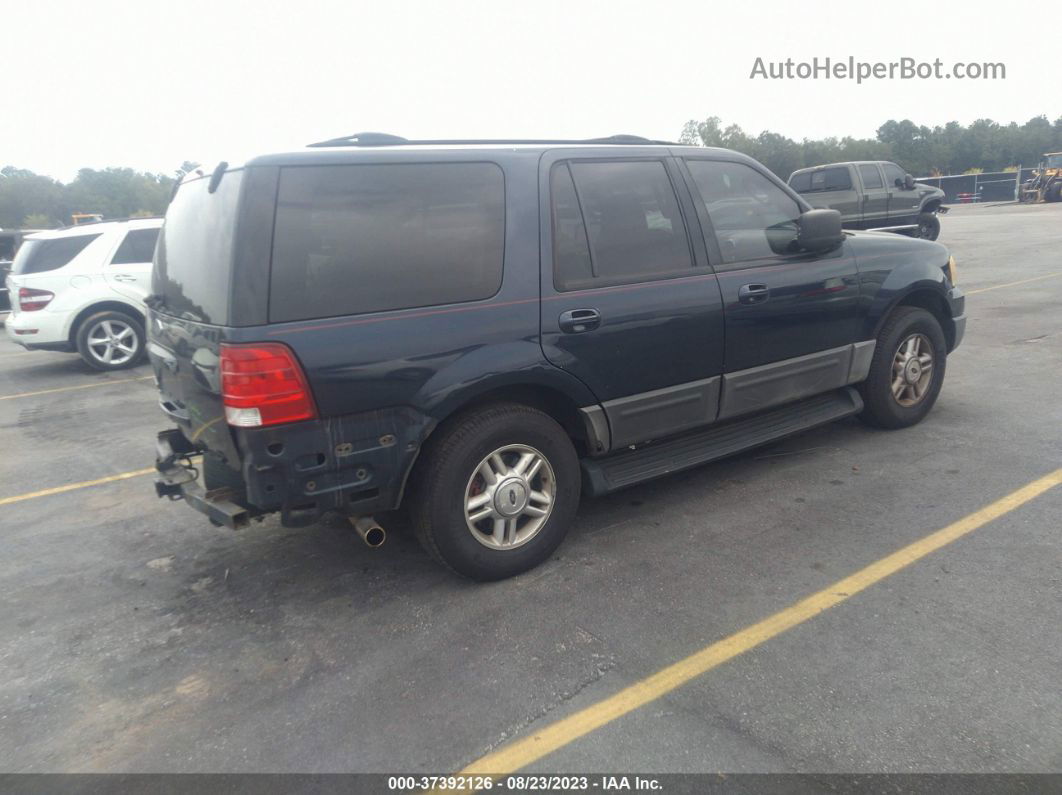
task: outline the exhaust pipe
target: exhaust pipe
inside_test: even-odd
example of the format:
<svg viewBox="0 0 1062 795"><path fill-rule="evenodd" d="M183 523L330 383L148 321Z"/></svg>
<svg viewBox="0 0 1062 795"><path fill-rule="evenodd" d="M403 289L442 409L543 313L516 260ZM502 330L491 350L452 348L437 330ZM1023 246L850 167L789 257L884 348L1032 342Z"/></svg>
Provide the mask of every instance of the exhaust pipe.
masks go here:
<svg viewBox="0 0 1062 795"><path fill-rule="evenodd" d="M355 518L351 517L349 520L355 530L360 536L367 546L371 548L377 548L383 545L386 539L386 532L376 521L373 517L363 517Z"/></svg>

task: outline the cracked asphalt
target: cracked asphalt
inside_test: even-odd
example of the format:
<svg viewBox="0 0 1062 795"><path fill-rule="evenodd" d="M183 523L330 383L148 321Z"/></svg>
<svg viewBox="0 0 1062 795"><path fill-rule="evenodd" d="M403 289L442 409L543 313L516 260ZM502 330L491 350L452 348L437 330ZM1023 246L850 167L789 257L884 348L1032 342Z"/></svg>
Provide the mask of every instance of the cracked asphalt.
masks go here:
<svg viewBox="0 0 1062 795"><path fill-rule="evenodd" d="M510 581L483 586L459 580L433 564L410 537L393 531L383 549L370 550L339 520L296 531L271 521L239 533L216 529L186 506L156 500L148 475L0 506L0 602L0 769L4 772L449 772L757 621L1062 466L1062 205L958 207L943 219L942 241L956 254L970 318L966 340L950 359L942 396L926 422L910 430L882 433L848 420L722 462L582 504L573 534L548 564ZM533 764L541 772L761 772L1062 772L1062 488L1056 488L844 602ZM154 432L167 426L144 369L109 375L92 374L72 355L21 352L4 339L0 352L0 499L152 466ZM12 396L88 384L85 389Z"/></svg>

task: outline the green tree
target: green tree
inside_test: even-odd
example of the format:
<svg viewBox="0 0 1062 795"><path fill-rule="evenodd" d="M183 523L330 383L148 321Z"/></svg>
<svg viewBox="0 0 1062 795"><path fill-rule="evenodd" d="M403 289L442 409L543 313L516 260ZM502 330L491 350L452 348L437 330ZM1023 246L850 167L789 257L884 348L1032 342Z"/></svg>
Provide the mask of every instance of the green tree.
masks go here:
<svg viewBox="0 0 1062 795"><path fill-rule="evenodd" d="M1021 164L1027 167L1039 162L1041 154L1050 151L1062 151L1062 117L1050 123L1046 116L1037 116L1022 124L1014 122L1002 125L990 119L979 119L967 126L954 122L931 128L906 119L885 121L877 130L874 139L845 138L805 139L799 143L769 130L752 137L736 125L724 126L720 117L712 116L701 122L692 119L683 128L680 141L686 144L727 147L755 157L784 180L797 168L851 160L892 160L917 177L938 174L960 174L975 169L998 171Z"/></svg>
<svg viewBox="0 0 1062 795"><path fill-rule="evenodd" d="M51 218L45 214L41 213L32 213L23 219L21 226L27 229L45 229L53 227L55 225Z"/></svg>

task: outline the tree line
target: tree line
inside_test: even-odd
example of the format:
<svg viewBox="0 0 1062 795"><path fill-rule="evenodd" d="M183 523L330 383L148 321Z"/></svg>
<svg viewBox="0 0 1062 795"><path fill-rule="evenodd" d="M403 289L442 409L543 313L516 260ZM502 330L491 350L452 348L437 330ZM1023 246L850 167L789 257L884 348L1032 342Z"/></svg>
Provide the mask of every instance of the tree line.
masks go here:
<svg viewBox="0 0 1062 795"><path fill-rule="evenodd" d="M685 144L726 147L746 154L761 162L784 181L797 169L826 163L856 160L892 160L916 177L1000 171L1036 166L1044 153L1062 151L1062 116L1052 122L1042 114L1023 123L1001 124L989 119L979 119L967 126L954 122L932 128L906 120L888 120L877 129L875 138L831 137L818 140L795 140L768 130L753 136L734 123L724 127L720 118L714 116L702 121L691 120L684 127L679 140Z"/></svg>
<svg viewBox="0 0 1062 795"><path fill-rule="evenodd" d="M690 120L680 135L681 143L731 148L755 158L784 180L796 169L832 162L855 160L892 160L916 177L1009 170L1036 165L1044 152L1062 151L1062 116L1051 123L1043 114L1023 123L1000 124L989 119L980 119L967 126L954 122L932 128L906 120L888 120L877 129L875 138L834 137L798 141L768 130L752 136L736 124L724 126L720 118L713 116L703 121ZM52 228L69 224L73 213L99 213L108 218L164 214L177 178L198 166L185 161L173 176L159 173L138 172L128 168L81 169L74 180L66 184L10 165L0 169L0 228Z"/></svg>
<svg viewBox="0 0 1062 795"><path fill-rule="evenodd" d="M138 172L128 168L81 169L74 180L65 184L50 177L12 166L0 167L0 228L53 228L70 224L73 213L98 213L108 218L162 215L168 204L176 179L197 166L186 161L173 175Z"/></svg>

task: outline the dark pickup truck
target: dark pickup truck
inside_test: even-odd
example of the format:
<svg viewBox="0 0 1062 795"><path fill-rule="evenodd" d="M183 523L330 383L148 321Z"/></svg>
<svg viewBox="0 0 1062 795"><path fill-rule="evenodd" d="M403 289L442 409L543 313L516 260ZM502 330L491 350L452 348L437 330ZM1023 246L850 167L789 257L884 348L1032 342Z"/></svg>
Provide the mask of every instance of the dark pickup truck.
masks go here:
<svg viewBox="0 0 1062 795"><path fill-rule="evenodd" d="M964 337L964 300L948 250L936 243L893 235L843 231L837 211L815 209L757 162L738 153L621 136L587 141L411 141L384 134L362 134L184 179L170 204L156 250L148 328L148 351L171 428L158 435L158 495L183 500L221 526L241 527L272 513L288 526L311 524L327 511L345 515L370 546L382 542L389 512L402 508L427 551L459 574L491 580L519 573L549 558L574 522L579 501L717 459L850 415L885 429L913 426L927 416L943 385L946 359Z"/></svg>
<svg viewBox="0 0 1062 795"><path fill-rule="evenodd" d="M945 194L940 189L917 182L897 164L886 161L857 161L817 166L796 171L789 178L788 185L804 197L812 206L834 209L841 213L844 229L898 232L936 241L940 231L939 215L949 211L942 204Z"/></svg>

